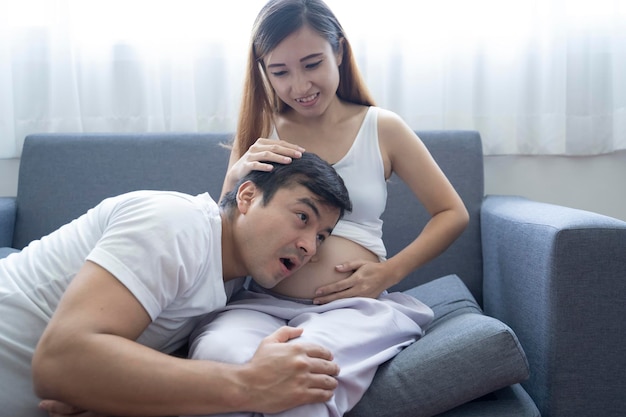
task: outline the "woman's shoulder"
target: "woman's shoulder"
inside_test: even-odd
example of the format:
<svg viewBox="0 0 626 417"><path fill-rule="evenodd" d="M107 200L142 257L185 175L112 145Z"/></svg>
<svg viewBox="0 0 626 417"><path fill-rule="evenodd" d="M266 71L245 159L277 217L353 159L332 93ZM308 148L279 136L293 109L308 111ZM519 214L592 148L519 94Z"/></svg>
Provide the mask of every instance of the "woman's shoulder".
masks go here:
<svg viewBox="0 0 626 417"><path fill-rule="evenodd" d="M379 123L388 123L386 124L402 123L404 122L402 118L395 112L391 110L385 108L379 107L373 107L377 113Z"/></svg>
<svg viewBox="0 0 626 417"><path fill-rule="evenodd" d="M399 136L410 135L414 135L413 131L404 120L403 118L396 113L390 110L378 107L376 109L377 113L377 117L379 136L383 140L387 138L396 138Z"/></svg>

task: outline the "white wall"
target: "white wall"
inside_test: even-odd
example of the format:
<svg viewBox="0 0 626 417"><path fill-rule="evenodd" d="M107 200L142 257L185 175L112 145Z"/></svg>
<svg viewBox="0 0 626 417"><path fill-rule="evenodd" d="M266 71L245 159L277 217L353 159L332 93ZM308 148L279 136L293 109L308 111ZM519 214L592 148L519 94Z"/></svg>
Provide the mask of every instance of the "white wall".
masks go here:
<svg viewBox="0 0 626 417"><path fill-rule="evenodd" d="M626 221L626 151L604 155L579 157L545 156L489 156L485 158L485 190L487 194L512 194L521 195L539 201L558 204L585 210L593 211L621 219Z"/></svg>
<svg viewBox="0 0 626 417"><path fill-rule="evenodd" d="M485 158L485 193L490 194L510 194L523 196L540 201L564 205L576 208L593 211L621 219L626 221L626 151L606 155L585 157L521 156L489 156ZM19 159L0 160L0 196L16 196Z"/></svg>

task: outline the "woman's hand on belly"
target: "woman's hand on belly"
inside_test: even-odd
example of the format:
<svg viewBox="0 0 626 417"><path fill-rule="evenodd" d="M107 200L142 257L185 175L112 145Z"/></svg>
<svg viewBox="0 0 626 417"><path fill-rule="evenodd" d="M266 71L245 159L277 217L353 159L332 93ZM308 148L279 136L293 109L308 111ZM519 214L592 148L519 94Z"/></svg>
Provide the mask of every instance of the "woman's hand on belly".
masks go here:
<svg viewBox="0 0 626 417"><path fill-rule="evenodd" d="M344 263L335 267L338 273L344 273L349 270L350 274L346 278L339 281L318 287L315 293L314 304L324 304L339 299L353 297L360 297L377 298L381 293L387 289L385 268L383 263L367 261L357 260Z"/></svg>
<svg viewBox="0 0 626 417"><path fill-rule="evenodd" d="M366 282L375 275L367 271L374 271L379 264L378 257L368 250L356 243L337 236L330 236L319 248L314 258L293 274L275 286L271 291L287 296L292 297L318 300L318 292L322 291L319 305L337 299L358 296L376 298L385 288L377 290L378 285Z"/></svg>

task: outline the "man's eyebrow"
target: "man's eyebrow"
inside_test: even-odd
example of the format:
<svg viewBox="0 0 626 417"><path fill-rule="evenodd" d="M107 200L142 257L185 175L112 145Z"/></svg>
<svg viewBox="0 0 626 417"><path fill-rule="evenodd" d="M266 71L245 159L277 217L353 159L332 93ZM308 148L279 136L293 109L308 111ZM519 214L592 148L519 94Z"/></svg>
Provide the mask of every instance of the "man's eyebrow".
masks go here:
<svg viewBox="0 0 626 417"><path fill-rule="evenodd" d="M301 198L299 198L298 201L299 202L310 207L314 212L318 219L320 218L320 215L318 207L312 199L305 197Z"/></svg>
<svg viewBox="0 0 626 417"><path fill-rule="evenodd" d="M308 55L300 59L300 62L303 62L307 60L321 56L323 56L323 53L319 52L321 53L316 53ZM273 63L275 64L270 64L267 66L268 68L281 67L286 66L286 64L282 63Z"/></svg>

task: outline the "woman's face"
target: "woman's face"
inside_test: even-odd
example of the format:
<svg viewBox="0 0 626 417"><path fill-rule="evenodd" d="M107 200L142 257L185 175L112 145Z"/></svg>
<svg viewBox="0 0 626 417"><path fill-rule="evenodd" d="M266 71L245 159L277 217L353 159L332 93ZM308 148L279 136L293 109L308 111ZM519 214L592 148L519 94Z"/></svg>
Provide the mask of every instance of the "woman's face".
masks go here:
<svg viewBox="0 0 626 417"><path fill-rule="evenodd" d="M339 67L342 57L342 47L337 53L333 52L330 43L307 25L301 28L284 39L277 47L264 57L263 61L271 84L279 98L300 114L304 116L319 116L326 110L331 102L336 99L336 94L339 83Z"/></svg>

